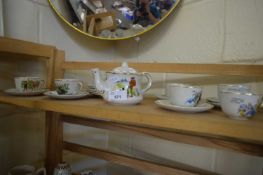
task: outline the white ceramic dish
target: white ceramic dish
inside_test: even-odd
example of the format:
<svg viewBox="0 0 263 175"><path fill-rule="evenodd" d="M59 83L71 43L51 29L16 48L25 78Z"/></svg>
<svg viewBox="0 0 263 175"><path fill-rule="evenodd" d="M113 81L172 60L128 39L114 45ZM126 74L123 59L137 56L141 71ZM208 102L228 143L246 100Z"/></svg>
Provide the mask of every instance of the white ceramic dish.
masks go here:
<svg viewBox="0 0 263 175"><path fill-rule="evenodd" d="M32 96L41 95L48 90L46 89L39 90L24 92L19 90L15 88L11 88L13 89L8 89L4 91L6 93L10 95L21 96Z"/></svg>
<svg viewBox="0 0 263 175"><path fill-rule="evenodd" d="M207 97L207 102L211 104L212 104L217 107L221 107L221 104L218 98L216 97L209 97L208 99Z"/></svg>
<svg viewBox="0 0 263 175"><path fill-rule="evenodd" d="M79 94L73 95L57 95L59 94L55 91L47 91L49 92L45 92L44 95L45 95L52 98L59 99L77 99L85 97L91 93L85 92L80 92Z"/></svg>
<svg viewBox="0 0 263 175"><path fill-rule="evenodd" d="M166 109L177 111L189 113L193 113L202 112L212 109L214 106L211 104L207 103L203 103L196 105L198 106L192 107L185 107L172 105L169 101L170 100L156 100L155 103L159 106Z"/></svg>

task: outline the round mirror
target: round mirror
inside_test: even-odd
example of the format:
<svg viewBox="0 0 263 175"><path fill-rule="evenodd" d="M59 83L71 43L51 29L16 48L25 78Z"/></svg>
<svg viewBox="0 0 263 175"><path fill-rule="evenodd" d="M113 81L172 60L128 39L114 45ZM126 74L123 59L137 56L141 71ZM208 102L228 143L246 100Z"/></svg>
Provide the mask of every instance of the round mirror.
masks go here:
<svg viewBox="0 0 263 175"><path fill-rule="evenodd" d="M108 40L116 40L125 39L137 36L146 32L158 25L162 21L173 11L178 4L179 4L180 0L48 0L51 6L58 16L65 22L76 30L86 35L96 38Z"/></svg>

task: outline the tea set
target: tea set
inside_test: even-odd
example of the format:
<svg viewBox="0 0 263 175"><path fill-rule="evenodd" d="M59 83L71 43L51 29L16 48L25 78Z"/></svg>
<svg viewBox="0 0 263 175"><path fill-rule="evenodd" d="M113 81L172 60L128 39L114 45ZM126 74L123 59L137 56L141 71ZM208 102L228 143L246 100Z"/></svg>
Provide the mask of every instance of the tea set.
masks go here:
<svg viewBox="0 0 263 175"><path fill-rule="evenodd" d="M154 102L160 107L172 110L184 112L201 112L209 110L215 106L220 107L225 114L229 117L233 119L242 120L246 120L250 118L256 114L257 110L262 102L263 95L257 94L253 94L250 86L241 84L218 84L217 89L218 97L212 97L207 99L208 103L200 101L202 92L201 88L188 85L184 84L168 83L166 86L166 95L158 96L163 98Z"/></svg>
<svg viewBox="0 0 263 175"><path fill-rule="evenodd" d="M149 90L152 84L152 79L150 74L146 72L139 73L134 69L129 67L127 63L123 62L121 66L113 69L112 71L106 73L106 79L101 77L101 72L97 67L91 70L94 80L94 86L88 86L86 91L83 91L83 83L78 79L56 79L54 82L56 89L52 91L48 91L45 87L45 81L39 77L15 77L15 88L6 90L5 92L12 95L20 95L27 96L44 94L49 97L59 99L77 99L85 97L89 95L101 95L105 101L111 104L124 105L134 105L142 102L145 92ZM167 83L165 89L165 95L158 95L159 100L155 100L155 104L162 108L176 111L192 113L208 111L214 107L221 107L224 113L231 118L241 120L246 120L255 115L258 108L262 101L262 95L251 93L251 89L248 85L234 84L219 84L217 87L218 97L207 98L207 102L201 101L202 92L202 88L186 84L171 83ZM144 77L147 81L145 87L142 87L142 80Z"/></svg>

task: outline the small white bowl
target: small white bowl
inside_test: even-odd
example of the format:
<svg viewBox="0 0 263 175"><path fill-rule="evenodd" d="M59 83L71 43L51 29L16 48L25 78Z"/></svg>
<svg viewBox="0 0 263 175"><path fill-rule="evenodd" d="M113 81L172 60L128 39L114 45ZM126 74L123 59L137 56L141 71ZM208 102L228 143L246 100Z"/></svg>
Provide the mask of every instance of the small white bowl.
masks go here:
<svg viewBox="0 0 263 175"><path fill-rule="evenodd" d="M220 92L221 100L221 107L224 113L230 117L231 118L239 120L246 120L250 118L256 114L258 108L262 101L262 95L258 95L250 93L245 93L230 91L222 91Z"/></svg>

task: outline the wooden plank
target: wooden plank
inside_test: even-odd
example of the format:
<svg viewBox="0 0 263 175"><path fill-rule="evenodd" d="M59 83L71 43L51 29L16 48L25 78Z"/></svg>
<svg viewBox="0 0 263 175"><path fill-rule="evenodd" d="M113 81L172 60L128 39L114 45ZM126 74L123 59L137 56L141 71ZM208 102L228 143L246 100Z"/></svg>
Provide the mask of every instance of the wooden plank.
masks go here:
<svg viewBox="0 0 263 175"><path fill-rule="evenodd" d="M129 63L129 66L134 68L140 71L168 73L176 73L199 74L205 74L224 75L228 75L251 76L263 76L263 65L249 65L227 64L189 64L169 63ZM111 62L66 62L62 65L63 69L84 70L95 68L99 68L106 71L112 70L114 67L118 67L122 64L121 63Z"/></svg>
<svg viewBox="0 0 263 175"><path fill-rule="evenodd" d="M88 155L94 157L105 160L122 165L126 166L145 171L149 171L165 175L184 175L205 174L216 174L210 172L199 169L175 162L173 166L169 166L152 162L145 160L140 159L122 155L116 153L112 153L108 151L98 149L86 146L79 145L74 143L66 142L64 141L63 147L66 150L75 152Z"/></svg>
<svg viewBox="0 0 263 175"><path fill-rule="evenodd" d="M142 105L128 106L116 106L108 104L99 99L91 99L86 101L84 100L63 102L51 101L41 101L41 108L47 108L47 109L77 116L81 116L84 118L94 118L100 120L113 121L118 123L122 123L153 128L159 128L163 130L175 131L179 131L207 136L218 137L228 137L232 139L235 138L247 142L253 142L256 144L263 144L263 116L261 112L251 120L244 122L228 119L222 111L212 110L208 112L196 114L188 114L164 110L154 105L153 100L148 99L143 101Z"/></svg>
<svg viewBox="0 0 263 175"><path fill-rule="evenodd" d="M53 57L55 47L31 42L8 38L4 37L0 37L0 52L4 52L18 54L22 54L40 57L47 58Z"/></svg>
<svg viewBox="0 0 263 175"><path fill-rule="evenodd" d="M54 79L59 79L64 77L64 69L62 69L62 64L64 63L65 59L65 52L63 51L57 50L56 55L54 67L54 75L52 80L52 84L54 84L53 81L54 83Z"/></svg>
<svg viewBox="0 0 263 175"><path fill-rule="evenodd" d="M51 89L52 87L53 82L54 70L54 64L55 54L58 54L55 52L53 52L53 56L48 59L47 66L47 80L46 85L48 89Z"/></svg>
<svg viewBox="0 0 263 175"><path fill-rule="evenodd" d="M46 114L46 153L45 166L47 170L47 174L50 175L52 175L55 167L62 161L63 143L63 122L62 122L59 114L53 112L47 111Z"/></svg>
<svg viewBox="0 0 263 175"><path fill-rule="evenodd" d="M95 19L93 16L90 21L90 23L88 29L88 33L92 35L94 34L95 23Z"/></svg>
<svg viewBox="0 0 263 175"><path fill-rule="evenodd" d="M67 115L62 115L62 120L65 122L75 124L84 125L97 128L103 129L107 129L120 132L122 133L126 132L128 134L134 134L150 136L181 143L184 143L194 145L207 147L211 148L227 150L248 154L259 156L263 156L263 145L251 144L246 143L237 141L234 141L230 139L224 139L210 137L200 136L188 134L177 132L171 132L158 129L147 128L116 123L108 121L102 121L91 119L86 118L84 119L79 117Z"/></svg>
<svg viewBox="0 0 263 175"><path fill-rule="evenodd" d="M111 105L100 99L90 99L92 98L67 101L50 99L47 97L15 97L2 94L0 97L0 102L5 103L51 111L77 116L81 116L83 118L93 118L98 120L111 121L117 123L126 124L150 128L159 129L167 131L184 133L193 135L206 136L225 139L236 140L247 143L253 143L259 145L263 145L263 110L259 111L257 115L250 120L246 121L241 121L229 119L221 110L211 110L207 112L190 114L166 110L160 108L153 103L155 99L149 98L145 98L142 104L130 106L121 106Z"/></svg>

